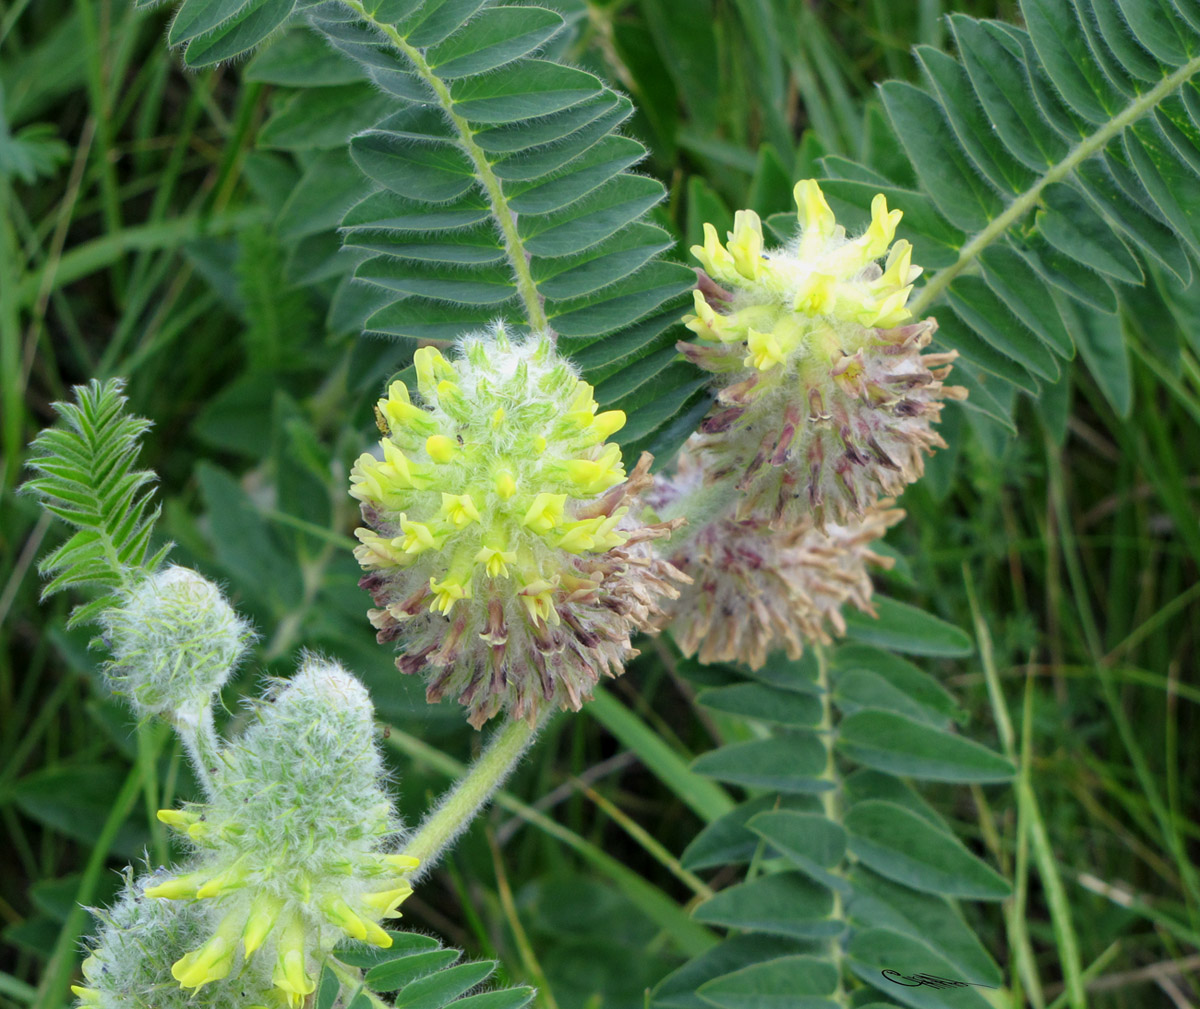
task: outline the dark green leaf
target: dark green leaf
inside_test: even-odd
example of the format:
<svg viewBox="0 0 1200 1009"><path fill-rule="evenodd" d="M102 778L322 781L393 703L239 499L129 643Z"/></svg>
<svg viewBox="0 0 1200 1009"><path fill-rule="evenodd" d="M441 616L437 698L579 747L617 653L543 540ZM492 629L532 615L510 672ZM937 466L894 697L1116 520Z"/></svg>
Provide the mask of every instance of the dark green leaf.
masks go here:
<svg viewBox="0 0 1200 1009"><path fill-rule="evenodd" d="M787 792L813 793L828 790L830 784L815 777L823 771L826 763L825 748L817 737L809 732L727 745L697 758L691 766L696 772L720 780L750 787L766 788Z"/></svg>
<svg viewBox="0 0 1200 1009"><path fill-rule="evenodd" d="M1061 252L1077 260L1084 265L1127 283L1140 284L1143 279L1141 268L1121 240L1073 187L1057 183L1046 187L1042 193L1047 210L1037 214L1037 225L1047 241Z"/></svg>
<svg viewBox="0 0 1200 1009"><path fill-rule="evenodd" d="M438 1009L462 995L482 982L494 972L496 964L490 960L463 964L406 984L395 1002L396 1009Z"/></svg>
<svg viewBox="0 0 1200 1009"><path fill-rule="evenodd" d="M972 640L963 631L924 611L884 596L876 595L872 601L878 615L877 619L851 610L845 613L849 635L856 640L901 652L922 655L951 657L969 655L973 650Z"/></svg>
<svg viewBox="0 0 1200 1009"><path fill-rule="evenodd" d="M703 999L722 1009L806 1009L820 1005L831 1006L836 1005L821 999L807 1001L805 997L832 994L837 987L838 975L834 966L825 960L807 956L791 956L767 961L749 966L706 982L697 990Z"/></svg>
<svg viewBox="0 0 1200 1009"><path fill-rule="evenodd" d="M831 889L847 892L849 888L840 876L831 871L844 857L846 849L846 834L842 826L821 813L812 813L781 810L761 813L747 822L747 826L770 844L801 871L816 882Z"/></svg>
<svg viewBox="0 0 1200 1009"><path fill-rule="evenodd" d="M865 709L844 717L839 729L838 748L850 758L868 766L893 774L940 781L975 782L1008 781L1016 771L1004 757L966 738L937 730L928 725L890 711Z"/></svg>
<svg viewBox="0 0 1200 1009"><path fill-rule="evenodd" d="M996 243L981 253L980 262L985 280L993 292L1024 325L1034 332L1060 356L1069 360L1074 357L1075 347L1046 285L1023 258L1004 243Z"/></svg>
<svg viewBox="0 0 1200 1009"><path fill-rule="evenodd" d="M868 928L854 933L847 951L849 967L860 979L884 992L891 998L898 998L919 1009L992 1009L992 1003L975 987L953 987L943 989L927 985L911 986L918 983L907 979L917 974L976 984L983 983L976 977L957 977L954 965L931 948L915 931L908 934L885 928ZM894 977L906 979L899 984L892 982L883 974L884 969L894 973Z"/></svg>
<svg viewBox="0 0 1200 1009"><path fill-rule="evenodd" d="M698 906L693 917L704 923L800 938L812 938L837 935L844 929L843 922L830 918L833 907L833 893L799 873L778 873L727 888Z"/></svg>
<svg viewBox="0 0 1200 1009"><path fill-rule="evenodd" d="M867 866L882 875L918 890L972 899L987 900L1002 899L1010 895L1011 889L1007 882L984 863L969 852L953 837L935 828L903 807L886 801L868 800L857 804L848 811L844 820L850 851Z"/></svg>
<svg viewBox="0 0 1200 1009"><path fill-rule="evenodd" d="M459 959L461 952L454 949L435 949L421 952L411 952L397 958L380 962L368 970L365 977L367 984L379 991L392 991L401 989L417 980L441 971Z"/></svg>
<svg viewBox="0 0 1200 1009"><path fill-rule="evenodd" d="M808 795L781 795L768 794L745 802L712 822L696 835L681 856L681 865L692 871L730 864L749 862L762 843L761 839L746 827L747 821L761 813L777 809L790 809L813 813L821 810L819 799Z"/></svg>
<svg viewBox="0 0 1200 1009"><path fill-rule="evenodd" d="M817 724L821 718L821 703L817 697L807 694L780 690L758 683L743 683L702 691L697 698L698 703L713 709L773 723L806 726Z"/></svg>
<svg viewBox="0 0 1200 1009"><path fill-rule="evenodd" d="M911 85L898 81L889 81L880 86L880 93L897 135L909 156L923 187L943 214L956 226L966 231L980 230L1003 209L998 196L978 175L960 146L936 101L924 92Z"/></svg>
<svg viewBox="0 0 1200 1009"><path fill-rule="evenodd" d="M992 346L1037 376L1055 381L1060 373L1056 359L1044 343L1010 314L1005 304L981 278L967 275L956 278L948 288L947 299L959 317Z"/></svg>
<svg viewBox="0 0 1200 1009"><path fill-rule="evenodd" d="M538 48L560 29L563 23L560 14L538 7L492 7L484 10L463 29L428 50L425 57L439 78L446 80L492 71Z"/></svg>
<svg viewBox="0 0 1200 1009"><path fill-rule="evenodd" d="M1021 10L1032 42L1050 78L1074 111L1096 125L1104 125L1120 111L1124 102L1089 51L1086 38L1069 0L1021 0Z"/></svg>
<svg viewBox="0 0 1200 1009"><path fill-rule="evenodd" d="M455 81L450 87L456 113L473 123L486 124L502 124L537 116L548 115L574 105L595 94L601 87L600 82L587 72L548 61L530 59L520 61L494 73Z"/></svg>

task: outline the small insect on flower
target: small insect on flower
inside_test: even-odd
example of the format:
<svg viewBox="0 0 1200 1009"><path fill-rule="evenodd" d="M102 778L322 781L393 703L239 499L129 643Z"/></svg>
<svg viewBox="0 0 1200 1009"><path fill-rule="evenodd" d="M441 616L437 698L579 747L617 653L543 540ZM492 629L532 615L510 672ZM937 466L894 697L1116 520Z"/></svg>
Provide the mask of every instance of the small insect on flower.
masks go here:
<svg viewBox="0 0 1200 1009"><path fill-rule="evenodd" d="M819 525L862 518L877 497L897 495L923 474L925 455L946 444L933 429L945 399L963 399L966 390L944 385L955 352L922 355L937 328L933 318L913 323L906 303L920 269L912 264L912 245L893 239L902 212L889 209L882 194L872 202L872 222L863 235L848 240L815 181L806 180L794 187L800 228L794 240L783 248L765 252L761 223L754 211L739 211L726 245L706 223L704 244L691 250L705 267L694 295L694 313L683 320L701 342L677 345L691 361L723 377L716 410L705 420L697 450L713 457L708 469L715 479L734 480L741 495L739 518L763 518L780 528L806 517Z"/></svg>
<svg viewBox="0 0 1200 1009"><path fill-rule="evenodd" d="M679 572L656 556L649 541L668 535L681 521L641 525L630 507L636 495L649 484L649 455L627 477L618 446L606 440L626 422L622 411L599 411L592 389L544 338L513 344L501 328L464 340L453 360L428 347L414 355L420 403L413 403L404 384L396 381L378 405L377 418L383 434L379 455L363 454L353 468L351 494L359 500L366 527L358 529L357 558L368 573L360 582L379 606L369 614L381 643L399 639L402 653L396 664L403 673L426 673L428 700L457 696L476 728L501 710L532 721L550 704L578 709L601 675L618 676L631 655L630 635L653 624L661 598L674 598Z"/></svg>
<svg viewBox="0 0 1200 1009"><path fill-rule="evenodd" d="M697 531L671 560L693 580L667 608L664 622L685 656L697 655L702 663L741 662L757 670L772 652L783 647L791 659L799 658L806 643L831 643L830 631L841 636L847 630L841 609L848 604L873 615L870 567L890 569L892 560L875 552L871 546L905 515L886 498L869 506L862 517L842 524L827 522L823 530L807 519L783 529L773 529L764 518L718 518ZM705 480L697 457L685 446L674 479L659 482L649 500L657 508L667 507L677 498L695 493Z"/></svg>
<svg viewBox="0 0 1200 1009"><path fill-rule="evenodd" d="M357 679L336 665L310 660L292 680L281 683L257 712L257 721L222 751L210 802L158 813L161 820L191 842L196 854L184 872L155 882L143 892L146 898L195 902L205 908L210 926L203 941L172 963L171 974L183 989L197 989L226 978L246 963L267 971L275 991L294 1009L314 991L320 962L338 941L348 938L388 947L393 940L378 922L392 915L412 890L407 878L418 861L392 849L399 825L383 785L383 764L375 745L373 711L368 695Z"/></svg>

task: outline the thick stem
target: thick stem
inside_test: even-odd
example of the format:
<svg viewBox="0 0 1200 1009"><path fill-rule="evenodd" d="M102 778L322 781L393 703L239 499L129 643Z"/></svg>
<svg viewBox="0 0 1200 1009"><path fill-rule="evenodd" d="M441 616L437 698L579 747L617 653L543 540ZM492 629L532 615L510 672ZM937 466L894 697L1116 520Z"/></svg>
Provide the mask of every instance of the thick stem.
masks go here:
<svg viewBox="0 0 1200 1009"><path fill-rule="evenodd" d="M470 823L489 801L494 793L509 775L533 741L544 719L534 724L518 719L511 719L495 733L482 753L469 769L426 817L406 847L404 853L419 859L421 864L411 877L418 880L433 867L444 850Z"/></svg>

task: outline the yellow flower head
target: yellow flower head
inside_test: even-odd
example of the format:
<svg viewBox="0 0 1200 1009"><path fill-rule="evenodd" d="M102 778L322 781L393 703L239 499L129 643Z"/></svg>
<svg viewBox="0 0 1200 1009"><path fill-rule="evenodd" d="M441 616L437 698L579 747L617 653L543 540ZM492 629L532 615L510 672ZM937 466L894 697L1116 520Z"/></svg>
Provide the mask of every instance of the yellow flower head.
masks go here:
<svg viewBox="0 0 1200 1009"><path fill-rule="evenodd" d="M726 243L706 224L704 244L691 249L707 273L694 293L694 312L682 320L699 341L679 344L680 352L703 368L723 377L716 412L701 425L706 436L695 450L712 460L705 471L737 483L740 519L761 519L784 529L810 517L819 525L861 518L876 497L897 495L923 472L923 456L944 443L932 429L945 398L963 398L965 391L942 385L955 354L919 354L931 341L936 322L912 322L907 300L920 269L912 264L912 246L894 238L902 213L889 209L882 193L872 200L870 224L861 235L848 239L815 180L803 180L794 189L799 231L784 247L765 252L761 222L753 211L739 211Z"/></svg>
<svg viewBox="0 0 1200 1009"><path fill-rule="evenodd" d="M359 500L368 529L359 529L356 555L368 574L362 581L381 607L370 614L382 641L402 637L404 653L397 663L403 672L429 671L429 699L456 693L478 725L504 707L529 718L548 703L578 707L602 669L621 670L631 633L643 624L645 605L623 612L604 602L604 595L630 593L635 580L649 588L648 599L670 591L654 566L630 561L648 549L637 544L665 533L666 528L641 526L630 517L629 496L645 482L644 469L628 483L619 446L607 441L626 421L621 410L602 410L592 389L544 338L514 345L500 327L490 334L465 339L452 358L429 346L417 351L414 359L419 405L402 382L394 382L376 410L383 436L378 453L362 455L351 474L351 494ZM582 580L592 587L587 593L570 586Z"/></svg>
<svg viewBox="0 0 1200 1009"><path fill-rule="evenodd" d="M248 964L269 980L280 1008L298 1009L315 988L320 963L340 937L388 947L392 940L380 924L412 890L406 878L418 863L404 854L388 853L388 839L398 827L382 784L383 766L373 740L373 710L360 682L337 666L312 661L260 708L257 720L240 738L226 746L215 772L212 801L182 810L162 810L158 819L188 838L198 852L189 871L156 879L142 894L152 901L178 901L202 907L213 924L207 938L174 961L169 972L181 988L193 991L220 982Z"/></svg>

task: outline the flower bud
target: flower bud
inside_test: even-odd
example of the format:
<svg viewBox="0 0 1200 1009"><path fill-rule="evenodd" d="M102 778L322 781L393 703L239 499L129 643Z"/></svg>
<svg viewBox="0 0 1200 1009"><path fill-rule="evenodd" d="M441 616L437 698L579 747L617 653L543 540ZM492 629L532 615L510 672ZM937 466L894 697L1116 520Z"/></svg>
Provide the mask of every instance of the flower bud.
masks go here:
<svg viewBox="0 0 1200 1009"><path fill-rule="evenodd" d="M716 410L702 429L710 434L695 449L713 457L708 469L734 481L741 496L738 518L764 518L777 528L808 518L820 525L863 518L877 497L898 495L924 472L924 455L946 444L932 429L946 398L963 399L966 390L943 385L956 353L922 355L937 327L933 319L913 323L906 303L920 269L911 264L911 246L903 240L892 243L901 212L889 210L882 194L872 203L872 222L863 236L848 240L815 181L807 180L795 186L800 231L788 246L764 253L761 225L753 211L740 211L726 247L708 224L705 244L691 249L707 271L694 293L695 313L683 321L702 342L678 344L681 352L700 366L723 377Z"/></svg>
<svg viewBox="0 0 1200 1009"><path fill-rule="evenodd" d="M428 700L457 696L477 727L501 710L533 721L550 704L578 709L602 674L617 676L631 654L630 635L649 626L661 599L676 594L669 581L679 574L655 556L648 541L668 534L679 523L640 524L630 510L635 494L649 484L648 455L627 478L618 446L605 440L625 423L621 411L599 411L591 389L544 338L513 345L499 326L493 334L465 339L452 361L431 347L416 351L415 365L422 406L413 403L404 384L395 382L376 410L383 437L378 455L364 454L353 467L351 494L360 501L364 522L356 555L368 574L361 581L380 607L369 614L381 643L399 639L403 653L397 664L402 673L426 673Z"/></svg>
<svg viewBox="0 0 1200 1009"><path fill-rule="evenodd" d="M146 889L146 897L194 901L208 909L209 931L170 967L178 986L194 990L226 978L244 961L264 973L284 1003L296 1008L314 991L320 959L345 937L387 947L392 941L380 925L412 891L406 879L416 860L389 852L399 825L383 785L383 763L374 742L373 707L360 681L336 665L309 659L294 679L280 683L257 710L255 723L224 749L215 772L212 802L161 813L159 818L191 839L196 854L186 871Z"/></svg>
<svg viewBox="0 0 1200 1009"><path fill-rule="evenodd" d="M700 528L670 560L693 579L667 607L664 621L685 656L697 655L702 663L739 662L760 669L771 652L783 647L791 659L800 658L805 642L831 643L830 630L840 635L847 629L841 611L847 603L874 616L870 601L873 589L868 567L890 568L893 560L875 553L870 546L905 515L885 499L869 506L862 517L843 524L828 522L822 530L809 518L782 529L773 529L763 517L739 521L723 517ZM678 472L671 481L662 481L650 498L656 508L666 508L679 498L696 492L704 481L700 463L686 447L680 454Z"/></svg>
<svg viewBox="0 0 1200 1009"><path fill-rule="evenodd" d="M139 715L154 714L170 718L180 713L187 715L207 709L242 656L251 637L249 626L235 613L216 586L189 568L172 566L144 578L122 597L120 604L103 612L100 619L113 657L104 672L114 692L126 694Z"/></svg>

